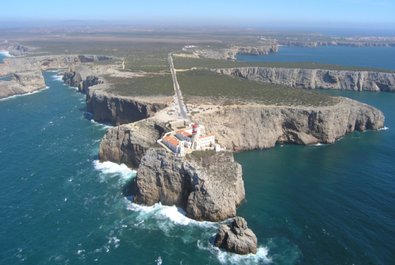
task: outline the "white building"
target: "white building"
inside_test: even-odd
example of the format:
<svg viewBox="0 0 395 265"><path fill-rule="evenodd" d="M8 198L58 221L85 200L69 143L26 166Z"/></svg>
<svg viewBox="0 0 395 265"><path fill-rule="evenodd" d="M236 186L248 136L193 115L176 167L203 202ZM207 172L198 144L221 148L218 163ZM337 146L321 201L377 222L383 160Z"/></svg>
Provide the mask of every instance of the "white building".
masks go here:
<svg viewBox="0 0 395 265"><path fill-rule="evenodd" d="M183 129L167 133L161 140L158 140L158 142L166 147L179 156L184 156L187 150L210 150L221 151L222 149L219 145L215 143L215 136L212 134L204 135L205 130L204 126L199 125L195 123L191 124L189 129Z"/></svg>

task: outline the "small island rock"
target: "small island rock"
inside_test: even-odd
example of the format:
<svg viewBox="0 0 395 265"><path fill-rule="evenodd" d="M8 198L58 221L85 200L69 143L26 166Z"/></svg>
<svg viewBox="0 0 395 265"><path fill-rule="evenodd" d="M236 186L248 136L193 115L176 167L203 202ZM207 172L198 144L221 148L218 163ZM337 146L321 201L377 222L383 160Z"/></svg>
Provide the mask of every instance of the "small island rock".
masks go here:
<svg viewBox="0 0 395 265"><path fill-rule="evenodd" d="M230 225L221 225L218 232L215 237L214 245L227 251L243 255L252 253L255 254L257 253L257 238L251 229L247 228L247 223L244 218L240 217L235 217Z"/></svg>

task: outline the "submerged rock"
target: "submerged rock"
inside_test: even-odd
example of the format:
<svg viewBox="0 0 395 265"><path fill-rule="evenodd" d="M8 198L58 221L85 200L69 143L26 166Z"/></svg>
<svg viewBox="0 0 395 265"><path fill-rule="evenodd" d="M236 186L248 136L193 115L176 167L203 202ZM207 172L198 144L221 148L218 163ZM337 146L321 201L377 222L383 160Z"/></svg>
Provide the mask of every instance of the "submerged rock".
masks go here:
<svg viewBox="0 0 395 265"><path fill-rule="evenodd" d="M230 225L221 225L215 237L214 241L214 245L227 251L243 255L252 253L255 254L257 253L257 238L251 229L248 228L247 223L244 218L240 217L235 217Z"/></svg>

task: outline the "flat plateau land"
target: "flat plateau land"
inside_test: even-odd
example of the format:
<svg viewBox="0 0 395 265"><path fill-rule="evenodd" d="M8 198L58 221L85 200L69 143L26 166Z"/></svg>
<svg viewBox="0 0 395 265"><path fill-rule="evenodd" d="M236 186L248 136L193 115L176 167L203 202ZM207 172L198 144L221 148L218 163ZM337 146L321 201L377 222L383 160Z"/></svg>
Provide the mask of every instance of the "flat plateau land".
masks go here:
<svg viewBox="0 0 395 265"><path fill-rule="evenodd" d="M167 58L169 53L174 53L174 62L182 92L187 102L199 100L204 102L219 101L223 104L230 104L248 102L256 102L261 104L280 105L286 105L323 106L335 104L337 99L330 96L307 90L289 88L285 86L254 82L222 75L209 71L209 69L255 66L268 67L321 69L344 70L372 70L367 68L328 65L308 62L304 63L252 63L218 59L181 57L176 54L193 55L191 51L185 48L186 46L217 51L228 48L232 45L245 45L252 46L257 45L289 43L311 45L311 43L324 43L333 41L333 38L324 36L305 36L301 35L289 36L268 34L264 39L260 33L231 32L228 30L203 32L197 31L175 30L171 31L123 29L84 29L75 28L71 29L56 29L45 31L36 30L22 31L7 31L1 32L0 42L11 41L30 47L30 51L25 56L54 55L91 54L113 56L110 62L91 63L90 67L94 70L99 68L112 70L98 72L107 84L105 88L107 92L117 95L137 97L142 96L170 96L174 94L173 85ZM372 43L381 44L382 39L376 40L372 39ZM351 45L360 45L361 41L357 39ZM345 40L337 39L339 43Z"/></svg>

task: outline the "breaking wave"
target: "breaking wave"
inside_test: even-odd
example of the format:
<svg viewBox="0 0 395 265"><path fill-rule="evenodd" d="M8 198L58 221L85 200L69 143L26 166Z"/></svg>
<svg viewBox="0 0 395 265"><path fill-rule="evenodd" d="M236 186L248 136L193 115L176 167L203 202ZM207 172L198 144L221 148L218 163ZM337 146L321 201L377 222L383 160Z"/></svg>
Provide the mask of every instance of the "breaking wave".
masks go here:
<svg viewBox="0 0 395 265"><path fill-rule="evenodd" d="M198 248L204 250L208 251L212 254L216 256L218 260L221 264L235 264L239 265L260 264L268 264L272 262L271 258L268 255L268 251L269 251L267 247L258 247L256 254L240 255L232 253L226 252L216 247L209 243L205 244L198 240L197 244Z"/></svg>
<svg viewBox="0 0 395 265"><path fill-rule="evenodd" d="M171 222L172 224L185 226L192 225L209 228L215 228L219 225L217 223L205 221L197 221L193 219L187 217L184 210L175 206L170 206L162 205L161 203L157 203L152 206L145 206L136 204L130 202L127 207L128 210L132 211L137 213L137 221L144 222L151 219L162 220L162 221L167 220Z"/></svg>
<svg viewBox="0 0 395 265"><path fill-rule="evenodd" d="M384 131L389 130L389 127L385 127L387 126L384 127L379 129L379 131Z"/></svg>
<svg viewBox="0 0 395 265"><path fill-rule="evenodd" d="M96 170L101 172L100 177L102 181L104 181L108 178L120 177L120 182L125 183L131 179L136 176L136 171L129 168L124 164L117 164L109 161L101 162L98 160L94 160L93 163L94 167Z"/></svg>

